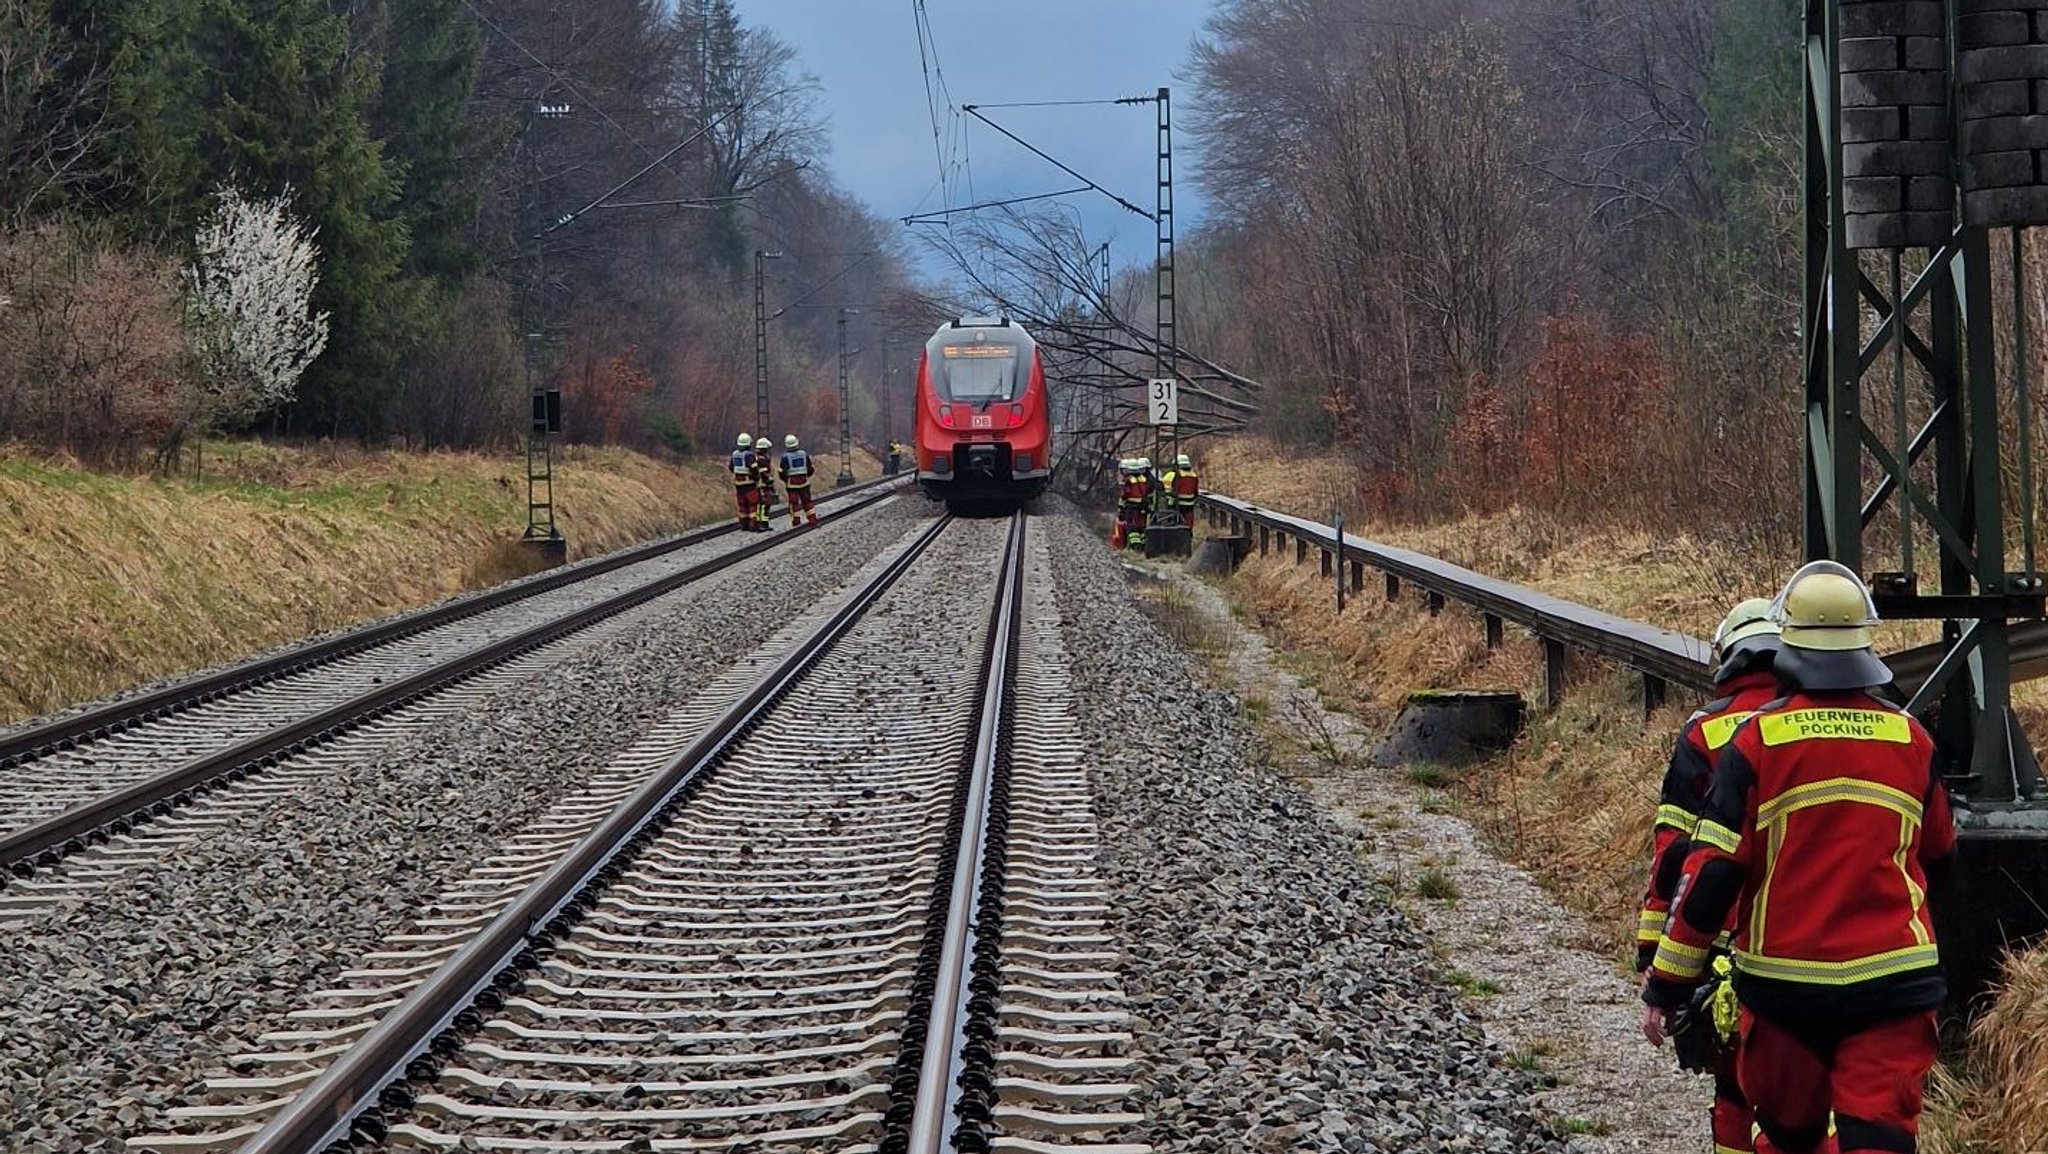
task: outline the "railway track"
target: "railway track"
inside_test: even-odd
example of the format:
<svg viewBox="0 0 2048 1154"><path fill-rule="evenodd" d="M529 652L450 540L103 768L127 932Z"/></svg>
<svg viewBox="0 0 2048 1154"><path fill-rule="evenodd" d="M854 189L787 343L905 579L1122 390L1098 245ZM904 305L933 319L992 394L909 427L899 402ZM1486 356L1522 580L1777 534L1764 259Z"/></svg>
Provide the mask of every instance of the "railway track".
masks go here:
<svg viewBox="0 0 2048 1154"><path fill-rule="evenodd" d="M461 697L436 698L478 675L518 661L540 648L804 535L787 531L732 547L733 527L721 525L586 563L221 671L0 735L0 886L10 874L23 879L95 844L112 864L133 849L123 841L138 823L175 835L186 820L203 827L219 815L179 816L206 792L340 740L372 741L391 726L463 707ZM824 511L824 520L846 517L892 495L899 486L882 482ZM286 775L319 770L302 762L284 766Z"/></svg>
<svg viewBox="0 0 2048 1154"><path fill-rule="evenodd" d="M844 597L791 625L439 899L205 1088L201 1100L172 1110L164 1133L130 1137L129 1150L315 1151L330 1148L521 1150L995 1150L1139 1154L1117 1136L1134 1128L1117 957L1108 934L1081 743L1073 725L1044 547L1012 523L941 522L873 565ZM931 604L969 605L997 549L1004 558L977 611L934 630Z"/></svg>

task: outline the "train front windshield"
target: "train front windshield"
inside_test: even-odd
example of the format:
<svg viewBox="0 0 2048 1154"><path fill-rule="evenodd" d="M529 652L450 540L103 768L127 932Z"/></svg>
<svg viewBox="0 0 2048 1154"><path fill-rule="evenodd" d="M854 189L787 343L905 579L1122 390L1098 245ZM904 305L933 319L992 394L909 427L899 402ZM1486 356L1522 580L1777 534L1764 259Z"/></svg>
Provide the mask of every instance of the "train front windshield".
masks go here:
<svg viewBox="0 0 2048 1154"><path fill-rule="evenodd" d="M944 345L941 350L942 373L937 374L944 400L962 403L982 404L1014 400L1021 389L1020 348L1008 345L976 343Z"/></svg>

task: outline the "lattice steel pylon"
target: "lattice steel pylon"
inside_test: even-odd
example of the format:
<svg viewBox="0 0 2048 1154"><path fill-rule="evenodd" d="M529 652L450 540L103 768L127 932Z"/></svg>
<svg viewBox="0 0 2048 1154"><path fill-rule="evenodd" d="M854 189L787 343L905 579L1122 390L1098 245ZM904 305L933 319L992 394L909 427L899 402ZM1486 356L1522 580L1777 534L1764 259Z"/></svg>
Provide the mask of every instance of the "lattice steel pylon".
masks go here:
<svg viewBox="0 0 2048 1154"><path fill-rule="evenodd" d="M2044 617L2044 598L2033 550L2033 482L2020 233L2013 229L2009 328L2016 348L2010 401L1999 378L2000 344L1990 225L2030 223L2013 217L2010 189L1986 193L1986 68L1999 69L1971 50L1987 0L1806 1L1804 191L1806 214L1803 337L1805 393L1804 538L1809 559L1834 559L1866 575L1885 619L1940 620L1948 650L1911 701L1963 766L1950 783L1975 811L2026 809L2048 803L2037 761L2010 705L2012 641L2016 623ZM1879 525L1895 535L1898 569L1873 571L1866 535ZM2016 563L2008 547L2006 489L2008 470L2018 478L2022 548ZM1888 429L1865 420L1866 393L1887 387ZM1938 591L1922 594L1915 544L1931 557ZM2011 452L2001 434L2010 411L2019 425ZM2033 88L2028 78L1993 76L1997 84ZM1972 23L1959 26L1955 7L1972 12ZM1956 213L1957 174L1963 191L1961 218ZM1866 464L1878 477L1866 487Z"/></svg>
<svg viewBox="0 0 2048 1154"><path fill-rule="evenodd" d="M1178 360L1168 351L1175 349L1177 313L1175 273L1175 238L1173 196L1172 127L1169 87L1159 87L1156 96L1156 140L1157 146L1155 224L1155 325L1154 378L1179 378ZM1159 434L1155 432L1153 457L1164 461ZM1177 428L1172 435L1173 452L1178 450Z"/></svg>

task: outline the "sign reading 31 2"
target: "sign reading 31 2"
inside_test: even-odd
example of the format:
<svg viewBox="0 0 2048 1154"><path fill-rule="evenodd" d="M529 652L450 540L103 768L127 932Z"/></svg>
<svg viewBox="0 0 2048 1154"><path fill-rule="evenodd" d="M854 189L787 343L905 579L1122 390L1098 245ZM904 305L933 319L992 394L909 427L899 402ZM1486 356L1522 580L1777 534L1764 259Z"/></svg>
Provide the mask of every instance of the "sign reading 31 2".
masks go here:
<svg viewBox="0 0 2048 1154"><path fill-rule="evenodd" d="M1178 387L1176 379L1153 379L1148 382L1148 424L1155 426L1172 426L1178 424Z"/></svg>

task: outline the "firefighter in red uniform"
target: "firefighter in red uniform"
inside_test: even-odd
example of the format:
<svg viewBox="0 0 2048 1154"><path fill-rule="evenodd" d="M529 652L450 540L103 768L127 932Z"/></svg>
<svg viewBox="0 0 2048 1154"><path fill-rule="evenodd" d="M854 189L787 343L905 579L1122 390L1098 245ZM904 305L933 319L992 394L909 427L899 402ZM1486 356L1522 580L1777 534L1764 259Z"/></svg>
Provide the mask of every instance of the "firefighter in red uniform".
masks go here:
<svg viewBox="0 0 2048 1154"><path fill-rule="evenodd" d="M1153 493L1153 484L1149 468L1149 461L1142 457L1124 461L1119 503L1125 547L1142 552L1145 544Z"/></svg>
<svg viewBox="0 0 2048 1154"><path fill-rule="evenodd" d="M785 437L785 451L778 462L778 470L785 489L793 529L800 523L816 524L817 518L810 487L815 470L807 452L801 448L799 438L792 432Z"/></svg>
<svg viewBox="0 0 2048 1154"><path fill-rule="evenodd" d="M767 437L761 435L754 443L754 469L757 491L756 518L759 531L768 531L771 527L771 510L776 498L773 463L770 457L772 445Z"/></svg>
<svg viewBox="0 0 2048 1154"><path fill-rule="evenodd" d="M730 456L730 475L736 496L738 527L741 531L755 531L759 526L757 510L759 491L753 451L753 438L742 432L738 438L737 446Z"/></svg>
<svg viewBox="0 0 2048 1154"><path fill-rule="evenodd" d="M1188 454L1178 454L1174 469L1167 475L1172 504L1181 515L1187 527L1191 529L1195 526L1195 512L1200 490L1200 478Z"/></svg>
<svg viewBox="0 0 2048 1154"><path fill-rule="evenodd" d="M1952 854L1956 834L1932 739L1917 721L1869 692L1890 682L1890 672L1870 649L1875 610L1860 579L1834 562L1814 562L1793 575L1773 610L1783 629L1775 669L1786 690L1741 726L1718 762L1665 931L1644 988L1644 1034L1658 1044L1676 1012L1694 1002L1715 939L1736 913L1732 983L1740 1005L1739 1080L1755 1111L1761 1154L1803 1154L1823 1146L1832 1112L1841 1154L1912 1154L1927 1075L1936 1057L1936 1009L1947 993L1926 898L1929 867Z"/></svg>
<svg viewBox="0 0 2048 1154"><path fill-rule="evenodd" d="M1647 972L1663 934L1671 902L1688 855L1691 837L1708 794L1715 760L1744 720L1781 693L1771 668L1779 646L1779 627L1771 618L1772 602L1765 598L1749 598L1733 608L1717 629L1713 641L1716 697L1689 718L1680 731L1664 780L1654 827L1650 877L1638 922L1636 970ZM1710 1119L1716 1154L1745 1154L1752 1150L1752 1114L1738 1083L1734 1050L1716 1046L1711 1057L1693 1066L1688 1047L1681 1049L1681 1064L1710 1071L1716 1084ZM1725 930L1718 943L1725 947Z"/></svg>

